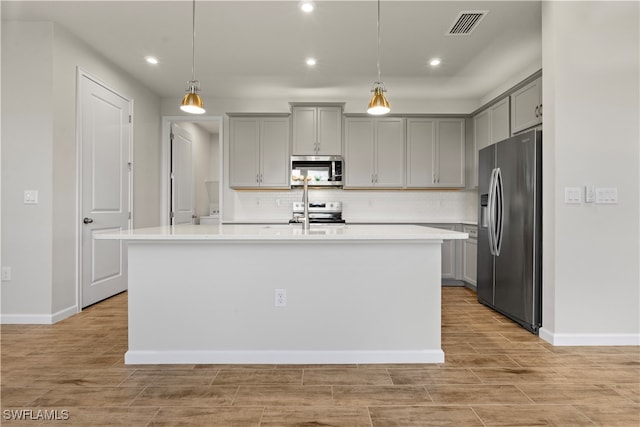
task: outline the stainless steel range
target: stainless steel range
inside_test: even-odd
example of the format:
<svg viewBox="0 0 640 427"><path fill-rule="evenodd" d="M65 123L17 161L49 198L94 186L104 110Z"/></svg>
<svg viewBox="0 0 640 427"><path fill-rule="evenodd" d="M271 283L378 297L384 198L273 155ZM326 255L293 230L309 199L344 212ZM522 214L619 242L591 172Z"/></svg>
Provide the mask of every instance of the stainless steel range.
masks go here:
<svg viewBox="0 0 640 427"><path fill-rule="evenodd" d="M310 223L345 223L345 221L342 217L342 203L338 201L332 202L309 202L308 210ZM301 223L304 216L304 202L293 202L293 218L289 223Z"/></svg>

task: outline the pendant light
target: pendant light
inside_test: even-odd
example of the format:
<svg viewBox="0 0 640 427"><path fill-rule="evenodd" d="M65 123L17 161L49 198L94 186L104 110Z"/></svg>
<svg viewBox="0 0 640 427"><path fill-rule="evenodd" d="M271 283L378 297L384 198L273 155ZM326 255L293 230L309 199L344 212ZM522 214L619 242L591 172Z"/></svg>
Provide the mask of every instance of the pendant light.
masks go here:
<svg viewBox="0 0 640 427"><path fill-rule="evenodd" d="M371 90L374 94L369 103L367 113L373 115L383 115L390 112L390 105L383 93L386 92L385 84L381 80L380 57L380 0L378 0L377 19L377 62L378 80L374 84L372 90Z"/></svg>
<svg viewBox="0 0 640 427"><path fill-rule="evenodd" d="M205 113L204 104L201 98L198 94L199 90L199 81L195 79L195 4L195 0L193 0L192 13L192 27L193 31L192 34L192 78L187 84L187 94L183 97L180 108L183 111L193 114L201 114Z"/></svg>

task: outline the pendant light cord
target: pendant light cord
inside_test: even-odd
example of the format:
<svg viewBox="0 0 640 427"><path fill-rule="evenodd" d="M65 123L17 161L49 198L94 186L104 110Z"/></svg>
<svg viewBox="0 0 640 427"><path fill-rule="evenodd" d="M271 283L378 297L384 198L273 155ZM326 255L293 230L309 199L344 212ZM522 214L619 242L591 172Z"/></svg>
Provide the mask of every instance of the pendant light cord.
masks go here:
<svg viewBox="0 0 640 427"><path fill-rule="evenodd" d="M380 56L380 0L378 0L377 9L377 59L378 83L381 83L381 77Z"/></svg>
<svg viewBox="0 0 640 427"><path fill-rule="evenodd" d="M196 1L194 0L193 0L192 11L192 77L191 81L195 81L195 32L196 34L195 25L195 15L196 17L195 9L195 5Z"/></svg>

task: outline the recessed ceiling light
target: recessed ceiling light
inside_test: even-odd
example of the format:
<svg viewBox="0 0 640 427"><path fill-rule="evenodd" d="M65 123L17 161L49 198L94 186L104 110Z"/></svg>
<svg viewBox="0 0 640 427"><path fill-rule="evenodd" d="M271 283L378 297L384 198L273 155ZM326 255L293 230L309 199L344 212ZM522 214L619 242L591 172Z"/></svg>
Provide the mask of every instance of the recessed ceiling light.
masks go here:
<svg viewBox="0 0 640 427"><path fill-rule="evenodd" d="M312 12L313 11L315 7L313 2L311 1L302 1L300 4L300 8L303 12L308 13Z"/></svg>
<svg viewBox="0 0 640 427"><path fill-rule="evenodd" d="M305 61L306 64L310 66L312 66L316 65L317 61L315 58L307 58Z"/></svg>
<svg viewBox="0 0 640 427"><path fill-rule="evenodd" d="M146 62L153 65L157 65L159 62L157 58L153 56L145 56L145 58L144 58Z"/></svg>
<svg viewBox="0 0 640 427"><path fill-rule="evenodd" d="M432 58L429 63L432 67L433 67L437 66L441 64L441 59L439 58Z"/></svg>

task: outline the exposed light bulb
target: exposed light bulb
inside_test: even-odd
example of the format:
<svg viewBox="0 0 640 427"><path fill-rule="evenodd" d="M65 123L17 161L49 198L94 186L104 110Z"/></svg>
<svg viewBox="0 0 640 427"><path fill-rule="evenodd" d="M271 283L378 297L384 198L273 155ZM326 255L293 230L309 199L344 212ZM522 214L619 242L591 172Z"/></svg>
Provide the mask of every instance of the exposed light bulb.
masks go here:
<svg viewBox="0 0 640 427"><path fill-rule="evenodd" d="M145 56L144 58L146 62L153 65L157 65L159 62L157 58L153 56Z"/></svg>
<svg viewBox="0 0 640 427"><path fill-rule="evenodd" d="M439 58L432 58L429 63L432 67L433 67L437 66L441 64L441 59Z"/></svg>
<svg viewBox="0 0 640 427"><path fill-rule="evenodd" d="M316 65L317 61L315 58L307 58L305 62L308 66L312 66Z"/></svg>

